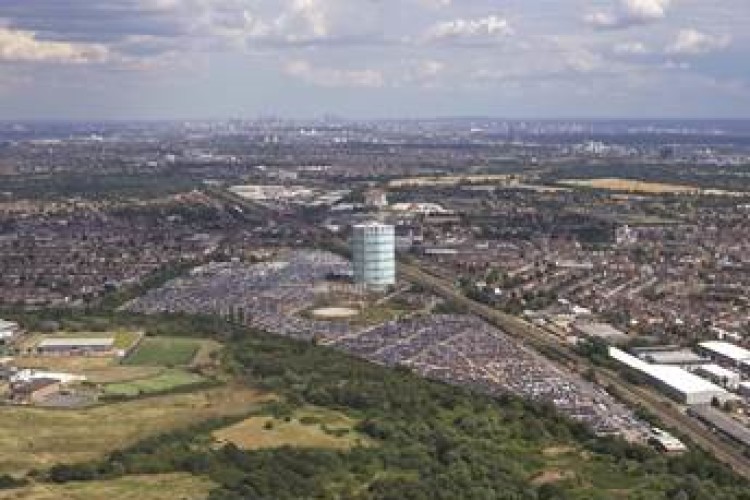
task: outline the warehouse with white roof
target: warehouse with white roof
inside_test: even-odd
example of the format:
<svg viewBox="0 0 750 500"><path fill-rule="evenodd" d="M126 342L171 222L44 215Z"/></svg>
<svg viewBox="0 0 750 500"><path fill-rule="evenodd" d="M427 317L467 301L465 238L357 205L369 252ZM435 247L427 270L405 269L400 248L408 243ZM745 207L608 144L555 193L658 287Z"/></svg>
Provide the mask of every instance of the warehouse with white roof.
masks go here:
<svg viewBox="0 0 750 500"><path fill-rule="evenodd" d="M648 363L619 349L611 347L609 351L610 357L630 368L643 374L661 390L679 402L690 405L711 404L714 399L723 402L736 399L736 397L721 387L681 368L674 366L656 365Z"/></svg>
<svg viewBox="0 0 750 500"><path fill-rule="evenodd" d="M56 338L44 339L37 344L37 350L38 354L47 356L64 355L103 355L113 352L114 346L114 338L110 337L106 338Z"/></svg>
<svg viewBox="0 0 750 500"><path fill-rule="evenodd" d="M743 348L727 342L719 341L706 341L699 344L700 350L709 355L712 359L726 363L732 364L734 366L740 366L747 363L742 362L750 362L750 350Z"/></svg>
<svg viewBox="0 0 750 500"><path fill-rule="evenodd" d="M4 344L9 342L21 332L21 329L18 323L1 319L0 320L0 344Z"/></svg>
<svg viewBox="0 0 750 500"><path fill-rule="evenodd" d="M739 373L715 364L708 364L697 367L695 373L717 384L732 390L736 390L741 381L741 377Z"/></svg>

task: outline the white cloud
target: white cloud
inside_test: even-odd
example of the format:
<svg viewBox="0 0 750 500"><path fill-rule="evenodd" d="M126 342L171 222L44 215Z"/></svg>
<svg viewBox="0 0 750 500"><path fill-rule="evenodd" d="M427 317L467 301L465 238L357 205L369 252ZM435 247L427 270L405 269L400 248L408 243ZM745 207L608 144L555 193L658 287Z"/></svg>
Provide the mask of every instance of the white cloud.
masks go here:
<svg viewBox="0 0 750 500"><path fill-rule="evenodd" d="M684 29L679 31L675 40L667 47L666 52L670 54L685 55L698 55L712 52L726 48L731 43L731 37L728 35L714 35L703 33L694 29Z"/></svg>
<svg viewBox="0 0 750 500"><path fill-rule="evenodd" d="M629 42L623 42L616 44L613 48L613 53L620 55L645 55L651 53L651 49L642 42L633 41Z"/></svg>
<svg viewBox="0 0 750 500"><path fill-rule="evenodd" d="M446 68L445 63L439 61L431 60L427 60L420 63L417 68L417 75L423 78L433 77L438 75L443 72Z"/></svg>
<svg viewBox="0 0 750 500"><path fill-rule="evenodd" d="M600 29L616 29L627 28L632 26L648 24L664 19L671 4L671 0L620 0L618 5L614 8L608 11L598 11L587 14L583 19L589 24Z"/></svg>
<svg viewBox="0 0 750 500"><path fill-rule="evenodd" d="M431 8L444 8L449 6L452 4L452 0L417 0L419 4Z"/></svg>
<svg viewBox="0 0 750 500"><path fill-rule="evenodd" d="M0 28L0 61L9 62L42 62L78 64L104 62L109 56L109 51L106 46L98 44L75 43L56 41L38 40L36 33L29 31Z"/></svg>
<svg viewBox="0 0 750 500"><path fill-rule="evenodd" d="M486 17L478 19L458 19L437 23L427 30L424 39L431 41L453 41L469 43L484 43L498 40L513 34L514 32L507 19L495 15L491 15Z"/></svg>
<svg viewBox="0 0 750 500"><path fill-rule="evenodd" d="M381 71L373 69L341 69L313 66L310 62L303 60L295 60L288 63L284 69L286 74L300 79L318 86L327 87L346 87L369 88L379 88L385 86L385 78Z"/></svg>

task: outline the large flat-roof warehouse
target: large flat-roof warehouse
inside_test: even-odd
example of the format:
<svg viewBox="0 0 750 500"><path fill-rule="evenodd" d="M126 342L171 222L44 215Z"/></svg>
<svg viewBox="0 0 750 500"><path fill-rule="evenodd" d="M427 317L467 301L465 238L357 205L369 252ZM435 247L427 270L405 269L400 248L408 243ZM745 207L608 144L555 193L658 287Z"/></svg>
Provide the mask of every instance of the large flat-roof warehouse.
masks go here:
<svg viewBox="0 0 750 500"><path fill-rule="evenodd" d="M606 323L594 322L586 322L578 322L574 323L573 328L575 332L586 337L599 339L613 344L624 343L629 340L629 336L623 332Z"/></svg>
<svg viewBox="0 0 750 500"><path fill-rule="evenodd" d="M111 352L114 347L114 338L53 338L51 339L44 339L37 344L37 351L43 355L58 355L76 353L106 353Z"/></svg>
<svg viewBox="0 0 750 500"><path fill-rule="evenodd" d="M707 341L699 343L699 347L713 357L717 358L737 364L743 361L750 361L750 350L743 348L727 342L719 341Z"/></svg>
<svg viewBox="0 0 750 500"><path fill-rule="evenodd" d="M695 371L700 375L712 381L717 384L730 389L736 389L739 385L741 381L741 377L739 373L714 364L708 364L697 367Z"/></svg>
<svg viewBox="0 0 750 500"><path fill-rule="evenodd" d="M734 399L734 396L724 389L710 382L679 367L674 366L656 365L650 364L619 349L611 347L609 351L610 357L630 368L645 375L663 391L682 403L691 405L710 404L715 398L721 402Z"/></svg>

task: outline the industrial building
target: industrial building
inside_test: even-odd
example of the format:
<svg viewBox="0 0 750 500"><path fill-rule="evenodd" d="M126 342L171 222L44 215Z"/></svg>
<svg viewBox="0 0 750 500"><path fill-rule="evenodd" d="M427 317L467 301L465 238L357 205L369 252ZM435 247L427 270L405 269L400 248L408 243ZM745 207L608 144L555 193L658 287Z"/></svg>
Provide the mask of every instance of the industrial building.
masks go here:
<svg viewBox="0 0 750 500"><path fill-rule="evenodd" d="M682 404L692 405L711 404L715 399L721 402L737 399L736 397L720 387L708 381L679 367L650 364L617 348L610 347L609 351L610 357L628 367L644 375L663 392Z"/></svg>
<svg viewBox="0 0 750 500"><path fill-rule="evenodd" d="M387 193L380 189L372 189L364 192L364 205L368 208L382 209L388 206Z"/></svg>
<svg viewBox="0 0 750 500"><path fill-rule="evenodd" d="M26 382L22 382L12 385L10 397L11 401L17 404L33 404L42 402L46 398L59 392L60 388L60 382L56 380L44 378L37 378Z"/></svg>
<svg viewBox="0 0 750 500"><path fill-rule="evenodd" d="M664 430L656 428L652 428L651 435L648 440L648 442L656 447L661 451L668 453L682 453L687 451L687 447L680 440Z"/></svg>
<svg viewBox="0 0 750 500"><path fill-rule="evenodd" d="M393 226L375 222L353 225L352 236L352 257L355 283L372 289L383 289L396 284L395 242L395 231Z"/></svg>
<svg viewBox="0 0 750 500"><path fill-rule="evenodd" d="M627 334L606 323L591 322L585 321L579 321L573 324L573 330L576 334L591 338L600 340L610 344L621 344L627 342L629 338Z"/></svg>
<svg viewBox="0 0 750 500"><path fill-rule="evenodd" d="M705 353L713 359L717 361L737 367L745 367L750 368L750 350L745 349L730 343L721 341L706 341L699 344L700 350Z"/></svg>
<svg viewBox="0 0 750 500"><path fill-rule="evenodd" d="M82 355L107 355L113 352L114 342L114 338L54 338L41 340L37 346L37 354L51 356Z"/></svg>
<svg viewBox="0 0 750 500"><path fill-rule="evenodd" d="M710 380L715 383L731 390L736 390L741 381L741 377L739 373L720 366L715 364L708 364L697 367L695 373Z"/></svg>
<svg viewBox="0 0 750 500"><path fill-rule="evenodd" d="M0 344L6 344L12 340L15 337L21 333L21 329L18 323L4 320L0 319Z"/></svg>
<svg viewBox="0 0 750 500"><path fill-rule="evenodd" d="M661 346L659 347L645 347L632 349L632 351L641 359L653 364L670 365L685 367L694 367L711 363L709 359L701 356L688 349L682 348L675 346Z"/></svg>
<svg viewBox="0 0 750 500"><path fill-rule="evenodd" d="M81 382L86 380L86 376L60 372L55 372L31 369L23 369L18 371L9 377L10 384L18 384L25 383L40 379L54 380L62 384L68 384L76 382Z"/></svg>

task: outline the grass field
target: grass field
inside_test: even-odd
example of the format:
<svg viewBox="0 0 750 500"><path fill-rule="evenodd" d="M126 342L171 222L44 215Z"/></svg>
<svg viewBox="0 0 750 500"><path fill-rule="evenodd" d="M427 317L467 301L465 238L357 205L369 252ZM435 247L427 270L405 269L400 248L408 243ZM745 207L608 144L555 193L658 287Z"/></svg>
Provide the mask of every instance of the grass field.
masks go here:
<svg viewBox="0 0 750 500"><path fill-rule="evenodd" d="M85 374L88 370L103 370L115 365L115 360L110 357L51 357L33 356L31 357L18 357L14 358L13 365L21 368L45 369L53 371L62 371Z"/></svg>
<svg viewBox="0 0 750 500"><path fill-rule="evenodd" d="M58 410L27 407L6 407L0 414L0 473L21 473L33 468L43 468L58 463L74 463L98 458L108 452L125 446L148 436L195 424L206 419L222 416L245 414L259 407L260 403L273 399L272 395L237 386L227 386L191 393L162 396L80 410Z"/></svg>
<svg viewBox="0 0 750 500"><path fill-rule="evenodd" d="M177 369L171 369L157 373L152 376L145 378L134 379L129 381L121 381L105 385L103 392L105 396L112 396L135 397L141 395L156 394L170 391L181 387L193 385L206 381L207 379L200 375Z"/></svg>
<svg viewBox="0 0 750 500"><path fill-rule="evenodd" d="M356 422L342 413L320 408L309 408L297 412L289 422L269 416L255 416L223 429L218 430L213 433L214 438L220 443L230 442L243 449L251 450L287 446L310 448L348 449L358 445L367 445L369 442L366 437L359 435L353 428Z"/></svg>
<svg viewBox="0 0 750 500"><path fill-rule="evenodd" d="M121 382L122 383L154 377L162 373L165 369L160 367L142 366L130 366L115 365L98 369L90 369L82 370L80 373L86 376L89 381L95 384L109 384Z"/></svg>
<svg viewBox="0 0 750 500"><path fill-rule="evenodd" d="M0 491L0 500L80 500L103 499L132 500L202 500L207 498L209 492L215 485L208 479L183 473L143 476L131 476L105 481L76 482L59 485L51 484L40 484L18 489Z"/></svg>
<svg viewBox="0 0 750 500"><path fill-rule="evenodd" d="M559 181L559 184L576 187L583 187L615 191L621 191L646 194L698 194L702 189L692 186L642 181L614 178L599 178L597 179L572 179Z"/></svg>
<svg viewBox="0 0 750 500"><path fill-rule="evenodd" d="M201 347L202 342L198 340L172 337L150 337L143 339L140 345L124 360L124 364L129 365L162 366L183 366L191 364L196 355Z"/></svg>

